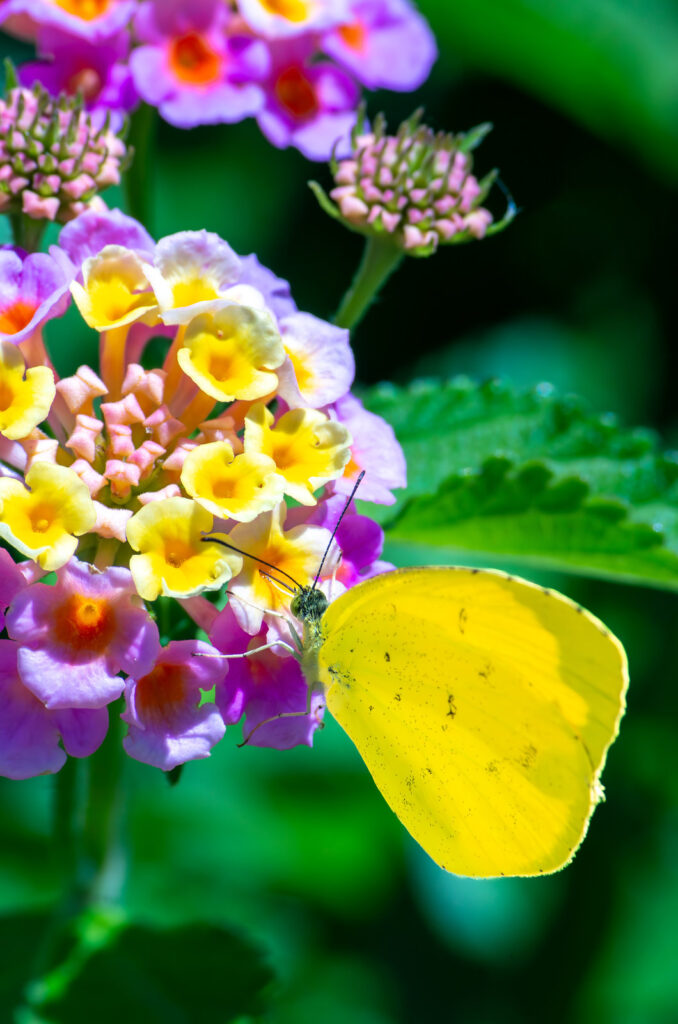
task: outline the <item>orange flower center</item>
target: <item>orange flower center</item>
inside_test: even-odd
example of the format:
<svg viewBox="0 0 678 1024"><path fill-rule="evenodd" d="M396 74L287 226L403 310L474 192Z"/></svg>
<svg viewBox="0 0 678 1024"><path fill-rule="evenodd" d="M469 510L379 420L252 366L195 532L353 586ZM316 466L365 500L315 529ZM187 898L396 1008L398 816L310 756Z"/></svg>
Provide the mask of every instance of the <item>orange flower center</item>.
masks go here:
<svg viewBox="0 0 678 1024"><path fill-rule="evenodd" d="M221 63L221 58L206 42L203 37L196 33L190 33L173 41L170 53L170 63L173 71L178 79L191 85L202 85L216 81L220 77Z"/></svg>
<svg viewBox="0 0 678 1024"><path fill-rule="evenodd" d="M103 82L100 75L94 68L86 67L71 75L66 84L66 91L70 94L74 95L80 93L86 101L91 100L96 98L101 90Z"/></svg>
<svg viewBox="0 0 678 1024"><path fill-rule="evenodd" d="M12 387L5 381L0 381L0 412L3 412L10 408L15 399L15 393Z"/></svg>
<svg viewBox="0 0 678 1024"><path fill-rule="evenodd" d="M0 311L0 332L7 334L15 334L22 330L31 320L36 310L37 306L19 299L10 306L6 307Z"/></svg>
<svg viewBox="0 0 678 1024"><path fill-rule="evenodd" d="M314 115L318 110L318 104L315 92L311 83L299 67L289 67L280 74L275 86L275 90L278 101L284 108L296 118L305 119Z"/></svg>
<svg viewBox="0 0 678 1024"><path fill-rule="evenodd" d="M115 628L115 616L110 603L106 598L95 598L74 593L57 608L55 616L55 631L60 641L69 647L74 647L80 651L85 646L89 652L101 652L110 644Z"/></svg>
<svg viewBox="0 0 678 1024"><path fill-rule="evenodd" d="M340 37L347 47L360 53L365 52L367 37L367 33L364 24L359 20L354 22L340 26L338 30Z"/></svg>
<svg viewBox="0 0 678 1024"><path fill-rule="evenodd" d="M276 14L292 22L301 22L305 20L308 14L308 4L302 0L262 0L264 8L272 14Z"/></svg>
<svg viewBox="0 0 678 1024"><path fill-rule="evenodd" d="M188 690L183 667L170 664L159 664L147 675L141 678L137 683L135 694L136 708L140 718L166 722L172 719L176 713L180 711L186 700Z"/></svg>
<svg viewBox="0 0 678 1024"><path fill-rule="evenodd" d="M87 21L93 20L103 15L107 11L111 4L111 0L56 0L56 5L68 13Z"/></svg>

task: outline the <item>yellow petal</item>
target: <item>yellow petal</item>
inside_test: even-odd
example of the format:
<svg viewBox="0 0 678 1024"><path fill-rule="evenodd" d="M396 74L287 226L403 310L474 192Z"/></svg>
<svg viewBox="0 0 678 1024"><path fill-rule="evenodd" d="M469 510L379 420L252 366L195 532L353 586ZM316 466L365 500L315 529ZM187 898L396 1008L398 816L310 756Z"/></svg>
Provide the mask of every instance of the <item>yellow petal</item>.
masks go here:
<svg viewBox="0 0 678 1024"><path fill-rule="evenodd" d="M279 475L283 478L285 493L306 506L315 504L314 491L329 481L340 477L350 457L351 434L344 425L330 419L321 411L310 409L296 409L288 411L274 425L272 413L262 404L258 402L249 412L245 420L245 452L264 454L273 459Z"/></svg>
<svg viewBox="0 0 678 1024"><path fill-rule="evenodd" d="M93 528L96 520L96 511L87 487L71 469L46 462L34 462L26 476L26 486L20 481L7 478L0 480L0 535L26 556L38 562L41 567L49 571L57 569L66 563L76 550L78 537Z"/></svg>
<svg viewBox="0 0 678 1024"><path fill-rule="evenodd" d="M176 497L151 502L134 515L127 524L127 540L138 553L130 558L130 569L138 592L144 600L154 600L161 594L178 598L190 597L207 590L219 589L242 567L242 558L216 544L203 541L203 536L211 531L213 516L188 498Z"/></svg>
<svg viewBox="0 0 678 1024"><path fill-rule="evenodd" d="M285 356L281 339L274 321L268 312L242 306L228 305L215 313L207 313L194 318L187 327L183 347L177 352L177 360L181 368L202 391L219 401L254 400L272 393L277 387L278 379L273 370L283 363Z"/></svg>
<svg viewBox="0 0 678 1024"><path fill-rule="evenodd" d="M250 522L258 515L275 507L282 498L284 481L276 474L275 462L265 455L249 454L234 455L233 450L228 442L213 442L200 445L191 451L184 461L181 478L182 484L189 495L204 508L218 517L234 519L241 522Z"/></svg>

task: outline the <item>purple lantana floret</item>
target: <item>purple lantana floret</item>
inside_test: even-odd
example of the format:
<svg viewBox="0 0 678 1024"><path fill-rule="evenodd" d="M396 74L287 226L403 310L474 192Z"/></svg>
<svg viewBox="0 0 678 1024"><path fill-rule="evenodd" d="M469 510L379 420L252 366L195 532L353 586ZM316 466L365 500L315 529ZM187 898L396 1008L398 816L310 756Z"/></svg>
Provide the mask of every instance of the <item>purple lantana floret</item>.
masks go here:
<svg viewBox="0 0 678 1024"><path fill-rule="evenodd" d="M322 38L322 47L325 53L347 69L362 83L372 89L383 88L398 91L410 91L419 87L427 78L437 55L435 39L427 22L408 0L354 0L352 7L353 18L350 22L328 30Z"/></svg>
<svg viewBox="0 0 678 1024"><path fill-rule="evenodd" d="M18 344L29 337L48 320L61 315L70 303L69 287L74 275L74 270L67 258L54 247L51 254L39 253L24 255L13 249L0 249L0 339Z"/></svg>
<svg viewBox="0 0 678 1024"><path fill-rule="evenodd" d="M266 76L269 64L268 50L262 42L244 34L231 11L219 0L195 0L189 5L172 0L146 0L139 8L135 21L135 33L142 44L131 53L130 64L137 90L145 101L158 107L163 118L178 127L187 128L200 124L234 122L255 114L263 105L264 94L258 82Z"/></svg>
<svg viewBox="0 0 678 1024"><path fill-rule="evenodd" d="M336 401L349 391L355 377L355 362L350 344L348 331L322 320L309 313L298 312L280 321L280 329L287 355L286 362L277 370L279 382L278 393L290 408L320 408Z"/></svg>
<svg viewBox="0 0 678 1024"><path fill-rule="evenodd" d="M330 63L319 63L314 60L315 42L312 37L271 44L272 66L266 85L266 105L257 117L260 128L271 143L279 148L296 147L310 160L318 161L327 160L334 151L340 157L350 150L350 133L356 121L356 110L359 100L359 87L346 72Z"/></svg>
<svg viewBox="0 0 678 1024"><path fill-rule="evenodd" d="M187 761L209 757L211 748L223 738L229 716L225 701L221 700L219 705L209 701L201 703L203 694L215 687L220 691L228 668L228 660L210 656L217 653L209 644L193 641L174 641L163 649L152 670L143 676L137 672L128 680L125 693L127 707L121 718L129 724L128 734L123 743L128 754L138 760L168 771Z"/></svg>
<svg viewBox="0 0 678 1024"><path fill-rule="evenodd" d="M53 26L71 34L95 43L107 39L125 27L130 22L136 6L136 0L109 0L101 3L99 12L94 12L93 16L81 16L68 10L65 6L53 0L8 0L0 9L0 22L22 16L22 28L31 23L37 30L40 26Z"/></svg>
<svg viewBox="0 0 678 1024"><path fill-rule="evenodd" d="M78 757L86 757L93 753L102 743L108 729L108 712L106 708L91 710L50 710L24 685L18 672L17 657L20 651L19 645L11 640L0 640L0 775L13 779L23 779L58 771L65 763L66 753Z"/></svg>
<svg viewBox="0 0 678 1024"><path fill-rule="evenodd" d="M155 243L144 227L136 220L117 209L102 211L87 211L63 227L59 236L59 246L67 255L78 270L87 258L96 255L106 246L113 245L123 246L141 253L149 254L153 252Z"/></svg>
<svg viewBox="0 0 678 1024"><path fill-rule="evenodd" d="M117 132L122 128L125 116L137 105L138 97L127 62L130 48L130 36L125 31L109 39L94 43L53 28L45 28L38 34L37 45L39 55L45 59L20 66L17 72L21 84L30 88L37 80L53 96L63 93L70 95L81 94L94 125L103 125L107 116L112 130Z"/></svg>
<svg viewBox="0 0 678 1024"><path fill-rule="evenodd" d="M365 476L361 484L360 497L364 500L386 505L393 504L396 500L391 492L393 488L406 487L406 464L404 454L391 426L381 417L365 409L361 401L351 394L347 394L333 405L331 410L338 420L347 426L352 437L350 471L336 481L333 486L337 493L349 495L361 470L365 470Z"/></svg>
<svg viewBox="0 0 678 1024"><path fill-rule="evenodd" d="M323 694L315 692L311 696L310 712L306 713L308 701L308 688L298 661L290 655L279 655L271 649L252 656L231 659L228 672L222 691L217 690L217 703L224 703L225 712L232 716L235 709L244 710L243 737L249 745L267 747L283 750L299 745L312 746L314 732L321 727L325 703ZM238 654L267 644L267 626L253 637L240 628L231 607L227 606L216 619L210 634L210 639L216 648L230 654Z"/></svg>
<svg viewBox="0 0 678 1024"><path fill-rule="evenodd" d="M158 630L138 598L129 570L115 567L100 572L90 565L73 559L58 572L55 587L39 583L26 588L17 595L7 616L7 626L10 636L21 644L18 660L21 681L50 709L103 707L123 692L124 680L119 676L120 670L129 674L149 671L160 651Z"/></svg>

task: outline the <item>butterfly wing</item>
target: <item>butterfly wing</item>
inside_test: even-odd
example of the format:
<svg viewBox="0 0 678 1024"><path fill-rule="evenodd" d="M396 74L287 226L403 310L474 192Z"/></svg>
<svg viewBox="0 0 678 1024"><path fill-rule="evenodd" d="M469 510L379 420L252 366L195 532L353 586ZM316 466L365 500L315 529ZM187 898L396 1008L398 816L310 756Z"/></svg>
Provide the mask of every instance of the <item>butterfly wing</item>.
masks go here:
<svg viewBox="0 0 678 1024"><path fill-rule="evenodd" d="M326 689L328 709L356 745L383 796L414 838L445 869L466 876L532 875L555 871L569 862L585 834L592 811L603 795L598 778L624 709L627 669L623 648L601 622L563 596L499 572L445 567L401 570L373 578L346 592L330 605L323 618L324 642L318 654L318 674Z"/></svg>

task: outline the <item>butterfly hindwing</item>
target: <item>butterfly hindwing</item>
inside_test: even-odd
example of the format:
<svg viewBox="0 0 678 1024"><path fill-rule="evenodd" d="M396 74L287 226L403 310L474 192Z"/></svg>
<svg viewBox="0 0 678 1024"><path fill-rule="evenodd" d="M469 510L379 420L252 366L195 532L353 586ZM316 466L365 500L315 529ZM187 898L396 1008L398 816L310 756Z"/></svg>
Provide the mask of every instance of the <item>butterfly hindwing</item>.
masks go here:
<svg viewBox="0 0 678 1024"><path fill-rule="evenodd" d="M318 654L318 672L327 692L327 707L354 742L383 795L410 833L440 865L455 873L472 876L529 875L554 871L568 863L581 841L601 792L598 777L623 712L627 674L623 648L599 621L562 596L499 572L458 568L404 569L371 579L348 591L330 605L323 619L324 642Z"/></svg>

